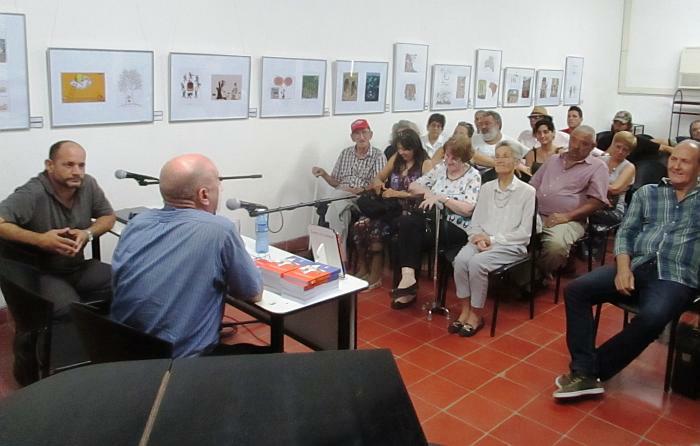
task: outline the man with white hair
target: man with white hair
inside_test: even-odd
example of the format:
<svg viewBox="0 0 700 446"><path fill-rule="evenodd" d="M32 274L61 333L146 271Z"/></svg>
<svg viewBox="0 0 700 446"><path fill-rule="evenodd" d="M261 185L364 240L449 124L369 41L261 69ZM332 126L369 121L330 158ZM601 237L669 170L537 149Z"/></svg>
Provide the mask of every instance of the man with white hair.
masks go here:
<svg viewBox="0 0 700 446"><path fill-rule="evenodd" d="M482 172L495 166L495 149L497 144L504 140L508 140L513 141L520 154L521 159L530 150L515 139L501 133L502 125L502 118L496 111L489 110L483 112L477 124L478 133L472 136L472 146L474 150L474 155L471 162ZM522 165L518 164L515 169L520 169Z"/></svg>
<svg viewBox="0 0 700 446"><path fill-rule="evenodd" d="M224 296L228 294L246 301L259 301L262 291L262 279L232 221L215 214L218 206L220 185L218 170L209 159L199 154L186 154L167 161L160 173L160 190L165 206L139 214L130 221L122 233L114 254L112 263L114 295L111 311L113 319L172 343L174 357L186 357L204 354L217 354L257 352L250 344L228 346L219 344L219 330L223 314Z"/></svg>
<svg viewBox="0 0 700 446"><path fill-rule="evenodd" d="M608 169L606 163L590 154L595 146L595 132L593 128L584 125L576 128L570 136L568 151L551 156L537 171L529 183L537 190L538 210L543 220L542 247L538 261L543 272L551 273L564 266L567 261L571 246L584 235L586 218L594 212L610 204L607 199L608 183Z"/></svg>

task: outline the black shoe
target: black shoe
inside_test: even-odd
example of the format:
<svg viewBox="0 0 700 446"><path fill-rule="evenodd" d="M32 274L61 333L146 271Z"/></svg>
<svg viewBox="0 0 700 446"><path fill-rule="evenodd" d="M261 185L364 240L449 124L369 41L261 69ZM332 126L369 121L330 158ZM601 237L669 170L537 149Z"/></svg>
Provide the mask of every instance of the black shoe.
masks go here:
<svg viewBox="0 0 700 446"><path fill-rule="evenodd" d="M465 325L461 322L457 320L448 325L447 329L448 333L453 334L459 333L460 329Z"/></svg>
<svg viewBox="0 0 700 446"><path fill-rule="evenodd" d="M400 297L408 296L410 294L401 294L403 295L399 296L392 301L391 306L392 309L396 309L398 310L407 308L412 305L416 303L417 299L417 298L416 294L412 294L413 298L410 300L406 302L404 302L397 300Z"/></svg>
<svg viewBox="0 0 700 446"><path fill-rule="evenodd" d="M391 293L393 298L397 298L403 296L414 294L417 294L418 284L417 282L412 285L406 288L396 288L392 289L392 293Z"/></svg>

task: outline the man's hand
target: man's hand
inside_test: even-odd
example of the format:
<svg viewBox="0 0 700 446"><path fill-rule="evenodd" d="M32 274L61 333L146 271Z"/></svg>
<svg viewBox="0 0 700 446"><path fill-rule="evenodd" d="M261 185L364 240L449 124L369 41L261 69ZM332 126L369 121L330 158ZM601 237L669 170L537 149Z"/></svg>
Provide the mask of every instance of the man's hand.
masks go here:
<svg viewBox="0 0 700 446"><path fill-rule="evenodd" d="M623 268L625 269L618 268L614 281L617 291L623 295L630 296L635 289L634 284L634 276L632 271L628 268Z"/></svg>
<svg viewBox="0 0 700 446"><path fill-rule="evenodd" d="M40 248L46 251L66 256L74 256L82 246L75 240L70 228L63 228L61 229L56 229L40 234L37 244Z"/></svg>
<svg viewBox="0 0 700 446"><path fill-rule="evenodd" d="M568 223L570 220L566 214L560 213L553 213L546 218L544 222L544 227L552 227L561 224Z"/></svg>
<svg viewBox="0 0 700 446"><path fill-rule="evenodd" d="M316 177L323 176L327 175L326 170L320 167L314 166L311 171L312 171L312 174Z"/></svg>
<svg viewBox="0 0 700 446"><path fill-rule="evenodd" d="M68 232L69 235L76 243L74 255L80 252L85 245L89 241L89 237L87 231L83 229L70 229Z"/></svg>

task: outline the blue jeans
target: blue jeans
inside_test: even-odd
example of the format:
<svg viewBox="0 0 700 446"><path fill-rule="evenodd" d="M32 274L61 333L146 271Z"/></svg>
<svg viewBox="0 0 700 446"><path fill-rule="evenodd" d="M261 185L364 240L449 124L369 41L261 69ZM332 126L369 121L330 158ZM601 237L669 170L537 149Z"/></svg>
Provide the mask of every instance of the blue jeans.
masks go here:
<svg viewBox="0 0 700 446"><path fill-rule="evenodd" d="M683 311L696 294L697 290L676 282L658 279L657 266L654 260L638 266L634 271L635 290L632 296L625 296L617 292L614 282L616 266L610 265L599 268L573 281L565 289L565 299L567 326L567 345L571 355L571 371L591 377L597 377L604 381L612 377L623 369L660 335L666 325ZM592 313L592 306L604 302L617 302L638 303L640 312L624 329L596 349L595 345L594 319Z"/></svg>

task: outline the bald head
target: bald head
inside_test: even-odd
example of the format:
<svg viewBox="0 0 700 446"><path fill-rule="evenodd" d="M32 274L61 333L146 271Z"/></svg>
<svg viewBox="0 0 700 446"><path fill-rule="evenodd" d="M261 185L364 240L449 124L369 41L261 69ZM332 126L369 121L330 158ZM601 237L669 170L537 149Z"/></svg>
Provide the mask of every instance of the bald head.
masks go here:
<svg viewBox="0 0 700 446"><path fill-rule="evenodd" d="M218 204L219 176L218 170L211 160L201 154L186 154L169 160L162 168L160 174L160 191L165 203L177 208L195 208L214 213Z"/></svg>
<svg viewBox="0 0 700 446"><path fill-rule="evenodd" d="M683 141L673 148L667 164L668 176L674 188L678 190L689 190L696 187L700 173L700 142L688 139Z"/></svg>

